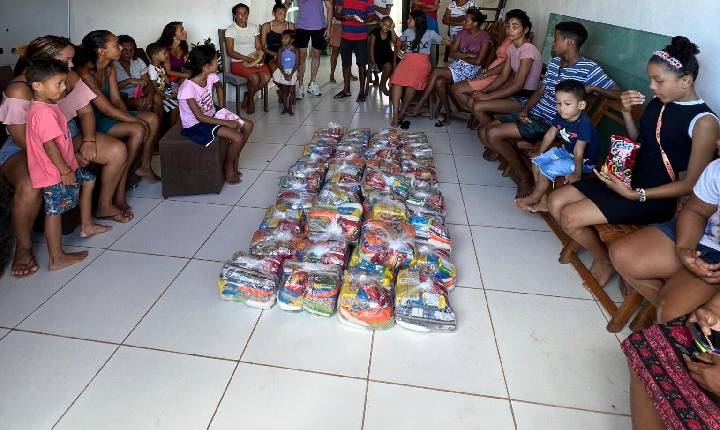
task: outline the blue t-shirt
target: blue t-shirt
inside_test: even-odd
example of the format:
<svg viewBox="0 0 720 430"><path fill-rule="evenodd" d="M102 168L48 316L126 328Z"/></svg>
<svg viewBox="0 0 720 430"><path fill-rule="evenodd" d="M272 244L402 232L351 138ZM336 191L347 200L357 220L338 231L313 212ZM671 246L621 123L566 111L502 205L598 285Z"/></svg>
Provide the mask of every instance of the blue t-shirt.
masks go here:
<svg viewBox="0 0 720 430"><path fill-rule="evenodd" d="M614 81L606 75L602 68L594 62L582 56L576 63L565 68L560 67L561 61L561 57L555 57L551 61L547 68L547 72L543 81L544 88L544 92L541 98L535 106L531 109L530 114L541 118L549 123L552 122L557 113L555 94L555 87L561 80L571 79L579 81L585 85L589 85L605 89L610 89L615 85Z"/></svg>
<svg viewBox="0 0 720 430"><path fill-rule="evenodd" d="M582 113L578 119L574 121L568 121L557 114L551 124L558 129L557 137L563 142L563 146L569 153L573 153L575 145L578 140L586 142L583 158L588 160L588 164L593 165L597 165L599 154L599 149L597 133L587 114Z"/></svg>

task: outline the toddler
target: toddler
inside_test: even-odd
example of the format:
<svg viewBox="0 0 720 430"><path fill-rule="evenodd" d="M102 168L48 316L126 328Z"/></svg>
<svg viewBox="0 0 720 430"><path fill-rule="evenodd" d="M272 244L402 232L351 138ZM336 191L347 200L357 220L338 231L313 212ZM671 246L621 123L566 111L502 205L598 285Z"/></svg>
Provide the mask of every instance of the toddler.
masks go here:
<svg viewBox="0 0 720 430"><path fill-rule="evenodd" d="M95 179L93 174L79 167L76 158L65 115L56 102L65 96L66 80L69 70L65 62L55 59L34 61L26 71L27 82L33 88L34 96L28 110L26 128L26 137L28 166L32 187L42 189L45 206L45 233L49 254L49 271L58 270L79 262L87 257L87 251L72 253L65 253L62 246L61 215L80 205L81 217L81 237L87 237L108 231L112 227L95 224L91 214L92 195Z"/></svg>
<svg viewBox="0 0 720 430"><path fill-rule="evenodd" d="M293 44L295 37L295 30L288 29L282 32L282 47L278 50L279 66L275 71L273 75L273 79L280 89L280 98L283 104L283 109L282 114L294 115L293 108L295 97L295 84L297 80L297 71L299 65L297 59L297 51Z"/></svg>
<svg viewBox="0 0 720 430"><path fill-rule="evenodd" d="M163 66L168 60L168 52L166 48L157 43L151 43L147 48L147 54L151 63L148 67L148 75L163 100L163 106L165 114L169 115L170 126L174 125L177 121L179 116L177 96L177 88L173 88L171 84L168 80L167 74Z"/></svg>
<svg viewBox="0 0 720 430"><path fill-rule="evenodd" d="M217 110L213 102L212 89L216 89L218 100L221 106L225 104L224 90L216 73L218 69L217 54L214 45L200 45L190 51L186 66L191 76L181 84L178 93L180 116L183 129L181 133L194 142L208 147L218 136L229 139L230 143L224 165L226 182L233 184L239 183L241 174L238 169L239 155L247 141L253 129L253 123L248 119L243 119L226 109Z"/></svg>
<svg viewBox="0 0 720 430"><path fill-rule="evenodd" d="M558 83L555 89L557 112L551 126L545 134L540 149L540 155L532 158L535 186L533 192L527 197L516 199L516 203L519 208L533 212L547 211L546 193L551 181L566 175L565 184L570 184L581 179L582 174L590 172L597 163L599 149L597 139L597 134L588 116L583 111L586 106L587 93L582 82L574 80L565 80ZM558 135L563 145L548 150L555 140Z"/></svg>

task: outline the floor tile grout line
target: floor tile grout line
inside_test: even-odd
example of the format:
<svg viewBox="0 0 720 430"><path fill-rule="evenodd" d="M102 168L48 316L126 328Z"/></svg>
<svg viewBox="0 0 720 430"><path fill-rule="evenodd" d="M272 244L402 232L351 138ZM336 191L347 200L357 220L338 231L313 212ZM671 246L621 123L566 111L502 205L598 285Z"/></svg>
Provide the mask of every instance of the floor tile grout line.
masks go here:
<svg viewBox="0 0 720 430"><path fill-rule="evenodd" d="M590 302L594 302L593 298L585 298L556 295L544 293L538 293L518 291L506 290L499 289L493 288L483 288L487 291L491 291L511 294L526 295L545 297L552 298L564 299L585 301ZM457 288L474 289L478 289L480 288L463 286L458 285Z"/></svg>
<svg viewBox="0 0 720 430"><path fill-rule="evenodd" d="M117 345L113 351L105 361L90 379L68 406L65 410L51 427L53 429L58 425L80 398L87 390L97 377L107 365L110 361L115 355L120 348L121 345Z"/></svg>
<svg viewBox="0 0 720 430"><path fill-rule="evenodd" d="M196 250L190 258L193 259L207 243L210 239L230 215L233 212L234 208L233 206L223 217L201 244Z"/></svg>
<svg viewBox="0 0 720 430"><path fill-rule="evenodd" d="M470 229L470 235L472 243L481 282L483 289L482 293L485 298L488 317L493 335L493 339L496 347L496 352L500 365L500 369L502 374L503 380L508 398L510 398L509 386L503 360L498 341L497 334L494 325L493 317L490 308L488 296L485 287L481 266L479 263L479 258L477 254L477 249L474 244L475 241L472 229ZM508 402L513 422L514 428L517 428L517 422L512 404L512 402Z"/></svg>
<svg viewBox="0 0 720 430"><path fill-rule="evenodd" d="M531 401L527 400L510 398L509 400L512 402L522 403L554 408L572 410L585 412L602 414L606 415L624 417L630 417L630 414L610 412L585 408L568 406L564 406L541 402Z"/></svg>
<svg viewBox="0 0 720 430"><path fill-rule="evenodd" d="M16 329L30 317L47 303L76 278L93 263L103 255L105 254L106 250L103 250L94 258L90 261L83 267L73 276L66 282L64 283L55 291L23 318L13 327L13 330Z"/></svg>
<svg viewBox="0 0 720 430"><path fill-rule="evenodd" d="M363 409L362 417L361 422L361 430L364 430L366 414L367 412L367 404L369 388L370 378L370 374L371 370L374 345L375 330L373 330L371 338L370 352L368 362L368 366L365 381L366 386L365 391Z"/></svg>
<svg viewBox="0 0 720 430"><path fill-rule="evenodd" d="M247 349L251 339L264 312L264 310L261 310L256 320L252 330L249 335L244 347L233 369L222 393L207 425L206 429L209 430L215 418L221 404L225 396L241 362L242 358L244 354Z"/></svg>
<svg viewBox="0 0 720 430"><path fill-rule="evenodd" d="M151 209L143 216L134 223L122 234L116 239L110 243L106 249L113 246L138 225L161 205L164 203L165 199L160 199L155 206Z"/></svg>

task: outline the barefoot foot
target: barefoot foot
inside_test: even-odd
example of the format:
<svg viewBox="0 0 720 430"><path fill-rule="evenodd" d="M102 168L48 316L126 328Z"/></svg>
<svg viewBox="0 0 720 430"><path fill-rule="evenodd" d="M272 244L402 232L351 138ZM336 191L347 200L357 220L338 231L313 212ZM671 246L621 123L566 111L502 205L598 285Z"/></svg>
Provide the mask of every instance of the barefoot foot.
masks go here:
<svg viewBox="0 0 720 430"><path fill-rule="evenodd" d="M609 280L615 272L614 268L609 260L601 260L595 259L592 264L590 271L592 275L601 287L605 287Z"/></svg>
<svg viewBox="0 0 720 430"><path fill-rule="evenodd" d="M160 182L161 178L153 172L152 168L137 168L134 173L139 176L147 180L152 183Z"/></svg>
<svg viewBox="0 0 720 430"><path fill-rule="evenodd" d="M530 206L529 206L528 210L531 212L535 213L542 212L548 212L549 208L547 202L547 198L544 194L540 201Z"/></svg>
<svg viewBox="0 0 720 430"><path fill-rule="evenodd" d="M87 238L97 234L101 234L106 232L112 229L112 226L106 226L94 223L89 225L81 227L80 236L83 238Z"/></svg>
<svg viewBox="0 0 720 430"><path fill-rule="evenodd" d="M64 252L55 258L50 257L52 258L47 268L51 271L56 271L75 264L80 262L85 259L88 255L88 251L82 251L75 253L64 253Z"/></svg>

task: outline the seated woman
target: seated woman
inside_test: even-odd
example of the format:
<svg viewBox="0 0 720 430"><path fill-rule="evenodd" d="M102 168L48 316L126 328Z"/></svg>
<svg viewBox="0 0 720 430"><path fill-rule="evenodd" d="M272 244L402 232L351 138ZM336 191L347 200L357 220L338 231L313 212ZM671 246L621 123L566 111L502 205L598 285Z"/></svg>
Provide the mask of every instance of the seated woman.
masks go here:
<svg viewBox="0 0 720 430"><path fill-rule="evenodd" d="M159 39L157 41L160 45L168 50L168 60L163 66L170 76L174 76L179 81L189 77L189 73L184 71L184 67L188 56L189 50L187 42L187 34L182 22L176 21L167 24L164 28Z"/></svg>
<svg viewBox="0 0 720 430"><path fill-rule="evenodd" d="M148 73L148 65L141 59L136 56L136 51L137 47L134 39L127 35L122 35L117 37L121 48L120 60L112 61L117 73L118 81L118 87L124 102L130 110L145 111L151 111L155 113L161 118L163 114L162 97L156 92Z"/></svg>
<svg viewBox="0 0 720 430"><path fill-rule="evenodd" d="M399 124L403 128L409 128L409 121L404 121L403 118L408 107L413 100L417 91L426 89L431 72L430 51L432 43L439 43L443 40L437 32L426 29L426 15L420 11L412 11L409 16L407 21L408 27L402 34L398 40L396 51L401 58L401 62L397 66L391 78L392 91L393 117L391 121L391 126L396 128ZM402 98L402 108L399 106Z"/></svg>
<svg viewBox="0 0 720 430"><path fill-rule="evenodd" d="M683 429L720 429L720 354L702 351L695 342L690 326L698 329L696 335L705 343L704 335L720 332L720 293L715 296L685 318L681 318L665 325L653 326L643 331L632 334L621 344L630 366L630 405L633 429L640 430Z"/></svg>
<svg viewBox="0 0 720 430"><path fill-rule="evenodd" d="M247 24L250 12L249 7L243 3L239 3L232 8L234 22L225 31L225 45L227 54L231 59L230 71L234 74L244 77L248 80L247 91L241 106L249 115L255 112L255 95L267 85L271 78L271 74L268 65L261 62L253 55L258 49L256 37L258 33L257 27Z"/></svg>
<svg viewBox="0 0 720 430"><path fill-rule="evenodd" d="M97 30L89 33L82 39L82 49L77 56L76 66L85 83L98 95L102 95L109 100L115 109L109 110L97 109L95 113L96 129L101 132L126 142L128 153L128 161L125 166L126 170L130 168L136 156L140 153L140 165L133 173L155 183L161 179L152 171L151 162L153 149L158 133L160 118L153 112L128 111L121 98L118 86L116 69L109 63L120 58L120 49L117 36L106 30ZM124 177L120 185L125 183Z"/></svg>
<svg viewBox="0 0 720 430"><path fill-rule="evenodd" d="M32 226L41 206L41 190L32 188L30 181L26 151L26 127L27 111L34 94L25 77L25 67L33 60L55 58L71 65L75 50L71 42L65 38L54 36L44 36L35 39L26 47L19 50L21 56L15 68L15 77L6 87L0 110L0 121L6 126L9 136L0 149L0 174L14 190L12 213L16 247L11 272L14 277L24 277L37 272L38 266L32 253ZM120 210L113 202L113 195L118 196L120 204L125 203L124 187L121 193L118 184L122 175L127 155L124 145L118 140L96 132L93 110L90 104L96 97L72 69L66 81L67 95L58 103L68 119L68 127L71 133L79 165L86 166L91 162L103 165L101 177L102 184L95 213L98 218L109 219L120 222L130 222L133 212Z"/></svg>
<svg viewBox="0 0 720 430"><path fill-rule="evenodd" d="M278 68L278 52L282 44L282 37L283 31L290 29L295 29L296 24L286 21L287 9L281 0L276 0L272 10L274 20L267 22L262 25L260 31L261 45L265 54L264 61L269 67L272 73Z"/></svg>
<svg viewBox="0 0 720 430"><path fill-rule="evenodd" d="M702 171L714 157L715 145L719 132L718 121L711 110L697 94L694 86L699 70L697 58L698 48L686 38L678 36L673 38L671 44L653 54L648 63L647 70L655 96L648 104L641 118L639 131L630 113L631 107L644 103L644 97L635 90L622 93L623 115L630 138L640 143L632 176L632 188L628 188L614 175L604 177L596 173L596 178L581 180L550 193L548 201L550 212L570 237L592 253L595 259L590 270L600 285L605 285L614 271L608 252L592 226L599 224L635 224L646 225L665 222L673 218L677 205L677 199L690 194ZM681 172L687 172L684 177L677 176Z"/></svg>
<svg viewBox="0 0 720 430"><path fill-rule="evenodd" d="M486 126L493 122L493 114L500 114L517 112L526 106L529 99L539 86L542 70L542 58L540 50L527 40L533 25L524 11L516 9L508 12L506 16L506 35L512 42L507 51L509 61L505 62L498 78L484 89L473 93L471 111L478 124L478 134L482 143L487 142L485 134Z"/></svg>
<svg viewBox="0 0 720 430"><path fill-rule="evenodd" d="M437 67L433 72L428 85L430 87L424 93L421 99L409 115L416 116L421 108L427 101L434 91L438 93L443 110L443 119L435 124L436 127L442 127L448 124L450 116L450 106L447 91L447 83L459 82L476 77L481 72L481 67L490 51L492 43L490 34L480 29L486 17L478 8L470 8L466 13L462 31L457 35L450 48L450 56L456 60L447 67Z"/></svg>
<svg viewBox="0 0 720 430"><path fill-rule="evenodd" d="M693 190L693 194L675 220L645 228L614 242L610 248L610 260L627 285L635 289L657 308L659 322L663 323L686 314L704 303L720 289L720 213L720 160L715 160L706 167ZM720 139L717 143L720 150Z"/></svg>

